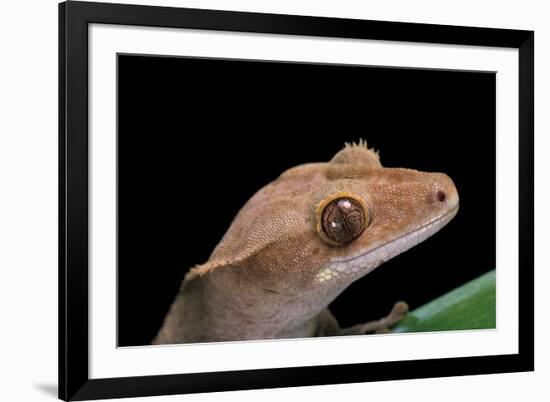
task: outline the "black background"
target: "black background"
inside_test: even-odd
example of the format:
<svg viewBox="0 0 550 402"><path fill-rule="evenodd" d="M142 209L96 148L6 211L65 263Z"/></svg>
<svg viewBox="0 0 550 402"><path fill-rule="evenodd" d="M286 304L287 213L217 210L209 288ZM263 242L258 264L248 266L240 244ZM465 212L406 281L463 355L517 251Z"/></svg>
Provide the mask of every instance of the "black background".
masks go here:
<svg viewBox="0 0 550 402"><path fill-rule="evenodd" d="M118 346L147 345L156 334L187 270L196 264L205 262L240 208L254 193L289 167L308 162L328 161L346 142L363 139L380 152L383 165L447 173L455 182L460 195L460 211L454 220L438 234L385 264L352 285L330 306L343 326L379 318L387 313L396 300L405 300L414 308L495 267L495 75L490 73L380 68L306 64L118 55L119 222L118 267Z"/></svg>

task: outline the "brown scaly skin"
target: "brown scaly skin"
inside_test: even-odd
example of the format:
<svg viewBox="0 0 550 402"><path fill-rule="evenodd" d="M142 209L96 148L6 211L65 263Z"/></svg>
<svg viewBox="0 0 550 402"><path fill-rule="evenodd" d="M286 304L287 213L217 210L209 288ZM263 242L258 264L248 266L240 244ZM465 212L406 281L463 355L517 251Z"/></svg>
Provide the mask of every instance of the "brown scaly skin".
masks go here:
<svg viewBox="0 0 550 402"><path fill-rule="evenodd" d="M451 220L458 211L458 193L451 179L443 173L427 173L409 169L381 167L378 155L362 143L345 146L330 162L301 165L290 169L255 194L240 211L207 262L192 269L187 275L163 325L153 343L158 344L359 334L385 331L406 314L407 306L402 302L397 303L387 317L377 321L341 329L327 307L346 287L384 262L428 238ZM352 198L354 207L364 208L365 223L363 232L355 229L356 238L345 245L333 241L323 228L323 211L331 201L342 197Z"/></svg>

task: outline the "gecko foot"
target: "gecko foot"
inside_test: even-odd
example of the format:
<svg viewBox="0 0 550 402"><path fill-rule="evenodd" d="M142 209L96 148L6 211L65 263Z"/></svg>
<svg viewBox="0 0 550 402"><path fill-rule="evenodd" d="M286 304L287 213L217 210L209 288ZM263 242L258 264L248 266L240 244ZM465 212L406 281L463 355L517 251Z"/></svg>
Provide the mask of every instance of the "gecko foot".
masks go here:
<svg viewBox="0 0 550 402"><path fill-rule="evenodd" d="M409 309L407 303L402 301L397 301L394 305L392 309L388 315L382 319L352 326L352 327L342 329L339 331L339 335L365 334L372 333L378 334L389 333L392 331L389 328L405 317Z"/></svg>

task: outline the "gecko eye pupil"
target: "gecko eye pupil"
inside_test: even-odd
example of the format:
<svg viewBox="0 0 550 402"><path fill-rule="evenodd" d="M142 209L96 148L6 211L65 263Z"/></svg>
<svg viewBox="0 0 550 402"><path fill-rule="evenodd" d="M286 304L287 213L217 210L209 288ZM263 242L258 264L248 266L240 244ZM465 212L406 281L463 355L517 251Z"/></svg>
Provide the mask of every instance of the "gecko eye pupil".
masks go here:
<svg viewBox="0 0 550 402"><path fill-rule="evenodd" d="M366 221L365 212L361 204L357 201L348 197L343 197L332 200L323 210L321 219L322 229L327 237L331 240L339 244L346 244L351 242L360 236L364 230Z"/></svg>

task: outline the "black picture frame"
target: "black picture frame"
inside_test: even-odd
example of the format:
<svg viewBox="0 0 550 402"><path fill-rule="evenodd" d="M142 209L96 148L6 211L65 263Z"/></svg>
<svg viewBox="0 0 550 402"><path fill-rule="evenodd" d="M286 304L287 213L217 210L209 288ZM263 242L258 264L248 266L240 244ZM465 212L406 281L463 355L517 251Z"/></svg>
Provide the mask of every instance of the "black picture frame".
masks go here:
<svg viewBox="0 0 550 402"><path fill-rule="evenodd" d="M66 400L81 400L282 387L481 374L528 371L534 370L534 162L534 32L517 30L374 21L252 13L70 1L59 4L59 398ZM91 23L198 29L381 40L514 48L519 50L519 284L519 342L517 354L485 356L285 368L96 379L89 378L88 307L88 36L88 27Z"/></svg>

